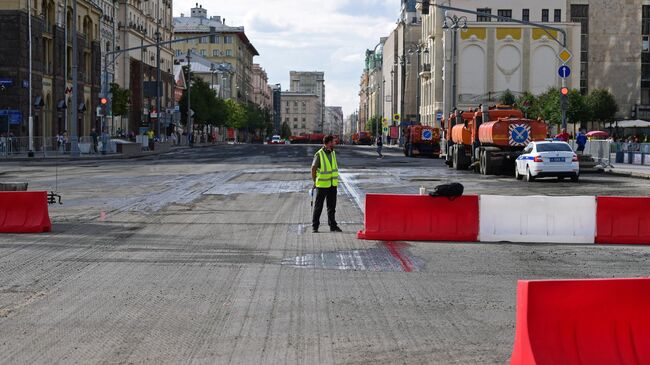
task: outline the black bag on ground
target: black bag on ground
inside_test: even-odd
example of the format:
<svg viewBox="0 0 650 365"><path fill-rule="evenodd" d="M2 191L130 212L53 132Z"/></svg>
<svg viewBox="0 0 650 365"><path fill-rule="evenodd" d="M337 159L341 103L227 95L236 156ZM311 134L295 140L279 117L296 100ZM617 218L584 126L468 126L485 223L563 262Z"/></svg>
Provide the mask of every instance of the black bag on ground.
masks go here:
<svg viewBox="0 0 650 365"><path fill-rule="evenodd" d="M463 195L464 190L464 186L459 183L451 183L447 184L438 185L434 190L428 194L433 197L443 197L456 198Z"/></svg>

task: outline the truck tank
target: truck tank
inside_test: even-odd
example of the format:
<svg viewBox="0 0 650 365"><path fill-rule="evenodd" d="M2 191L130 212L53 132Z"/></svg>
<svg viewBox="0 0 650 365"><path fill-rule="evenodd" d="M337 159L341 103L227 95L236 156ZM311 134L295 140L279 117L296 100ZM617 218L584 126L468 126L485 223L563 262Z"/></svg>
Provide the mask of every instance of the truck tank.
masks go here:
<svg viewBox="0 0 650 365"><path fill-rule="evenodd" d="M496 121L493 121L481 124L478 131L478 138L482 145L495 146L505 148L509 148L524 147L532 141L540 141L545 139L547 134L547 126L543 121L518 118L501 118Z"/></svg>

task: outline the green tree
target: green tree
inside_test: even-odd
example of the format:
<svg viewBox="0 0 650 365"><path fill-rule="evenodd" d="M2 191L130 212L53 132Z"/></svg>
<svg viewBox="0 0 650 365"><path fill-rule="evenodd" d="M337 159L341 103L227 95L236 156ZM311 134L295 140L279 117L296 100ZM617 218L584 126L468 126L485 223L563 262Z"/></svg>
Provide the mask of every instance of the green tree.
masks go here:
<svg viewBox="0 0 650 365"><path fill-rule="evenodd" d="M123 116L128 114L130 106L131 90L121 88L118 84L114 83L110 83L110 91L112 95L111 104L111 109L112 115L117 116Z"/></svg>
<svg viewBox="0 0 650 365"><path fill-rule="evenodd" d="M288 139L292 134L291 128L287 122L283 122L281 128L281 138L286 139Z"/></svg>
<svg viewBox="0 0 650 365"><path fill-rule="evenodd" d="M540 113L539 108L539 101L537 97L528 91L522 94L516 101L517 107L524 113L527 118L533 119L537 119Z"/></svg>
<svg viewBox="0 0 650 365"><path fill-rule="evenodd" d="M592 120L603 123L608 123L614 121L616 113L619 111L619 107L613 95L607 89L593 89L586 98L586 103L591 113Z"/></svg>
<svg viewBox="0 0 650 365"><path fill-rule="evenodd" d="M193 120L195 124L199 124L222 125L226 118L226 107L224 103L217 98L215 91L211 89L208 83L197 77L192 77L191 94L191 108L194 112ZM187 91L186 89L179 104L181 112L181 120L185 125L187 122Z"/></svg>
<svg viewBox="0 0 650 365"><path fill-rule="evenodd" d="M246 110L242 105L230 99L225 101L226 108L228 117L227 118L226 126L233 128L239 129L246 128L247 115Z"/></svg>
<svg viewBox="0 0 650 365"><path fill-rule="evenodd" d="M508 89L501 95L500 101L502 105L514 105L516 101L515 95Z"/></svg>
<svg viewBox="0 0 650 365"><path fill-rule="evenodd" d="M382 122L383 118L380 116L374 116L370 118L366 124L366 131L373 135L377 134L380 135L382 134Z"/></svg>
<svg viewBox="0 0 650 365"><path fill-rule="evenodd" d="M540 114L539 116L550 123L561 124L562 120L562 115L560 101L560 91L556 88L551 88L545 93L539 96L539 106ZM574 89L569 91L569 107L566 114L568 123L583 123L589 121L591 117L590 111L586 104L585 97L577 90Z"/></svg>

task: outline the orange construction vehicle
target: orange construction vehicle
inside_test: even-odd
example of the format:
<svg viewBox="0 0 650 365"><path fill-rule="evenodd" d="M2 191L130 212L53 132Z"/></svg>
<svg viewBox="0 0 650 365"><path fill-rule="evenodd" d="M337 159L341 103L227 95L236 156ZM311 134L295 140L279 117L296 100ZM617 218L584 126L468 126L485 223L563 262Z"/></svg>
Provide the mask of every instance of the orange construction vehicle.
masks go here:
<svg viewBox="0 0 650 365"><path fill-rule="evenodd" d="M441 155L440 140L440 129L433 127L421 125L411 125L406 128L405 133L404 148L403 146L404 155L408 157L413 157L419 155L423 155L437 158Z"/></svg>
<svg viewBox="0 0 650 365"><path fill-rule="evenodd" d="M532 141L543 141L547 136L547 124L540 119L536 120L526 119L520 110L514 109L510 106L499 105L491 108L484 106L482 111L470 112L457 112L443 122L448 137L447 156L446 162L449 167L461 170L470 168L485 175L493 175L514 171L516 160L526 146Z"/></svg>
<svg viewBox="0 0 650 365"><path fill-rule="evenodd" d="M353 144L356 145L372 145L373 141L373 139L372 135L367 132L358 132L354 134L353 133L352 140Z"/></svg>

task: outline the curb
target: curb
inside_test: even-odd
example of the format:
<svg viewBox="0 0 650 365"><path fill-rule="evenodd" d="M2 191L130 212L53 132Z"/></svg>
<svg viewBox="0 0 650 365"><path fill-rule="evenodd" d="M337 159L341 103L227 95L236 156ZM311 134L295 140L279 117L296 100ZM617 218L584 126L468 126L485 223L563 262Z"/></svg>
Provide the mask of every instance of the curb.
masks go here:
<svg viewBox="0 0 650 365"><path fill-rule="evenodd" d="M650 174L641 173L635 172L623 172L611 170L607 170L603 172L610 175L640 179L650 180Z"/></svg>

